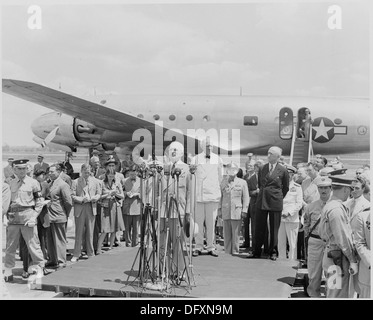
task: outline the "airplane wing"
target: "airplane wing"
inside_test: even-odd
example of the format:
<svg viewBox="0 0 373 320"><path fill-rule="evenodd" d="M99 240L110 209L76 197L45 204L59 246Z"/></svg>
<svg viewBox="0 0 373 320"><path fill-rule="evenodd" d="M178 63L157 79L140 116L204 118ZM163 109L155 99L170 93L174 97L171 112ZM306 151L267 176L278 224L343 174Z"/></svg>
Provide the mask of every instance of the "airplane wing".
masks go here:
<svg viewBox="0 0 373 320"><path fill-rule="evenodd" d="M96 103L91 102L38 84L23 81L7 79L2 79L2 86L3 92L25 100L45 107L64 114L81 119L102 128L120 132L124 131L129 132L141 128L147 129L153 132L155 125L150 122L125 113L114 110Z"/></svg>
<svg viewBox="0 0 373 320"><path fill-rule="evenodd" d="M99 104L76 97L35 83L17 80L7 79L2 79L2 86L3 92L25 100L45 107L64 114L81 119L103 129L126 133L133 132L138 129L144 128L150 131L154 138L156 125L155 123L144 120L129 114L112 109ZM184 142L188 145L194 145L195 138L184 134ZM174 130L164 127L158 127L164 135L167 130ZM175 134L180 137L180 132ZM216 150L221 150L218 146Z"/></svg>

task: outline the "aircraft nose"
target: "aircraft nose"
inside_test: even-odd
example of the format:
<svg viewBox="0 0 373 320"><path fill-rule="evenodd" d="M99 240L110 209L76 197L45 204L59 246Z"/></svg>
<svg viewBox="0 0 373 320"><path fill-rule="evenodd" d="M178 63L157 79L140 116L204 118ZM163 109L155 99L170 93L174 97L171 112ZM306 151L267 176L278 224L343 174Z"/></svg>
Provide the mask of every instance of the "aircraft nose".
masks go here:
<svg viewBox="0 0 373 320"><path fill-rule="evenodd" d="M40 137L38 138L44 139L47 137L50 132L58 126L59 122L60 114L55 112L51 113L45 114L37 118L33 121L31 125L31 129L35 136Z"/></svg>

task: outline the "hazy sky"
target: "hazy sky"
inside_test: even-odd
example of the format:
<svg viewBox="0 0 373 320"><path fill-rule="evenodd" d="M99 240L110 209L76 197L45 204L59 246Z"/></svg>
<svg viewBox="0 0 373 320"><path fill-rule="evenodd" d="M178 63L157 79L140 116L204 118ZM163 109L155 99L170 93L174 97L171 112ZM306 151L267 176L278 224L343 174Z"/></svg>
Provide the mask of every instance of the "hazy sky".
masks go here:
<svg viewBox="0 0 373 320"><path fill-rule="evenodd" d="M57 89L61 83L62 91L89 99L88 95L109 93L216 94L238 94L242 86L244 94L330 96L369 96L369 18L368 5L363 3L339 3L342 10L342 30L332 30L328 29L328 7L339 1L327 2L309 2L226 4L156 4L122 5L118 4L64 5L42 5L42 30L32 30L28 28L28 6L2 5L2 77L34 82ZM2 141L10 145L36 145L32 140L30 125L34 117L52 111L2 93L2 112L3 118Z"/></svg>

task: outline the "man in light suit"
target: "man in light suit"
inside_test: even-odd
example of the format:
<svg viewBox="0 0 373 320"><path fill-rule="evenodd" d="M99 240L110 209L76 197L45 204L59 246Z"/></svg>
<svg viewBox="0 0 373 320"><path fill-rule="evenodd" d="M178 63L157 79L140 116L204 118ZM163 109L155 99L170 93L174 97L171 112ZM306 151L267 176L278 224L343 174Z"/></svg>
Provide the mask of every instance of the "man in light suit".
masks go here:
<svg viewBox="0 0 373 320"><path fill-rule="evenodd" d="M184 146L179 142L173 141L169 147L169 158L171 161L171 176L162 176L162 193L160 197L161 201L160 208L161 219L160 220L160 246L161 258L163 258L166 249L165 246L166 242L167 228L169 228L169 238L167 242L172 254L172 271L176 277L177 270L179 277L182 276L183 270L185 266L183 262L183 250L178 239L181 241L185 239L182 235L182 226L179 222L184 223L185 215L190 213L189 196L189 166L181 160L184 153ZM176 207L176 203L171 200L171 196L176 199L179 211L179 213ZM180 172L178 179L175 172Z"/></svg>
<svg viewBox="0 0 373 320"><path fill-rule="evenodd" d="M258 177L258 182L259 192L257 202L256 224L255 229L256 235L254 252L247 257L250 258L260 258L261 254L261 248L264 242L265 232L268 215L269 217L270 240L269 249L270 259L274 261L277 259L278 253L277 245L278 243L278 232L281 220L281 213L283 209L283 200L289 189L289 175L287 169L278 162L283 151L279 147L273 146L268 151L268 163L264 165L262 169L259 170Z"/></svg>
<svg viewBox="0 0 373 320"><path fill-rule="evenodd" d="M81 254L83 233L85 228L85 237L88 257L94 256L93 239L93 234L95 219L97 212L97 201L100 199L102 191L100 182L95 178L91 176L91 166L88 164L83 164L81 168L81 176L72 183L72 196L74 203L74 212L76 229L75 230L75 238L74 255L71 261L74 262L78 261Z"/></svg>
<svg viewBox="0 0 373 320"><path fill-rule="evenodd" d="M34 165L34 172L36 172L36 171L41 169L45 171L46 172L48 171L49 165L49 164L44 162L44 156L42 155L38 155L37 160L39 162Z"/></svg>
<svg viewBox="0 0 373 320"><path fill-rule="evenodd" d="M196 177L196 212L195 214L196 222L201 229L195 238L196 244L196 248L193 253L193 256L197 257L201 254L204 247L203 225L205 225L207 248L208 253L214 257L218 257L214 242L215 234L214 228L219 204L221 199L221 192L220 187L223 177L223 161L218 155L212 152L213 146L208 136L200 141L200 145L203 151L192 159L191 164L198 166L195 173Z"/></svg>
<svg viewBox="0 0 373 320"><path fill-rule="evenodd" d="M370 298L371 280L371 255L370 248L371 244L370 229L370 208L366 208L366 209L358 214L357 223L356 222L357 227L355 232L355 236L354 240L355 246L360 258L359 264L358 279L359 288L360 288L359 298Z"/></svg>

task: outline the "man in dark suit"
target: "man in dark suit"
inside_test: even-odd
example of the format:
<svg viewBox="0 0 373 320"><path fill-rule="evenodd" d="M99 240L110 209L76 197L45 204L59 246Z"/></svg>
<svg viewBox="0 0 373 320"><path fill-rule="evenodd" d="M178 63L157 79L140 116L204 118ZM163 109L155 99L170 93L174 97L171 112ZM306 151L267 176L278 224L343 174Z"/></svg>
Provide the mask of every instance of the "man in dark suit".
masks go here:
<svg viewBox="0 0 373 320"><path fill-rule="evenodd" d="M250 211L250 205L246 214L242 213L243 226L242 231L244 241L240 248L249 248L250 246L250 234L249 230L250 226L250 218L251 220ZM246 174L243 177L247 184L249 192L250 192L249 180L254 176L255 176L254 166L251 162L247 161L246 160L245 166L246 170ZM258 185L256 181L255 186ZM250 204L251 202L251 198L250 198Z"/></svg>
<svg viewBox="0 0 373 320"><path fill-rule="evenodd" d="M42 155L38 155L37 160L39 162L34 165L34 172L36 172L38 170L44 170L46 172L48 171L49 165L48 163L44 162L44 156Z"/></svg>
<svg viewBox="0 0 373 320"><path fill-rule="evenodd" d="M256 218L255 227L255 245L254 252L247 257L250 258L260 258L261 254L261 248L264 242L266 228L268 216L269 216L270 241L269 248L270 257L272 260L276 260L278 255L277 245L278 241L278 231L281 220L281 214L283 207L283 200L289 189L289 176L285 167L278 163L278 162L283 151L279 147L273 146L268 150L268 161L258 173L258 184L259 192L256 204L257 210L255 217Z"/></svg>
<svg viewBox="0 0 373 320"><path fill-rule="evenodd" d="M62 168L59 164L53 164L49 169L51 182L49 186L49 195L50 201L47 206L50 225L47 229L47 247L49 260L45 266L54 268L66 266L66 226L68 217L72 207L72 200L70 186L61 178Z"/></svg>
<svg viewBox="0 0 373 320"><path fill-rule="evenodd" d="M258 173L261 167L262 167L262 163L257 161L254 165L253 170L254 168L254 173L251 175L247 181L250 199L249 207L248 212L248 228L247 226L248 230L250 226L250 220L251 222L251 226L252 244L252 248L254 251L255 245L255 224L256 218L255 220L256 210L256 203L259 191L258 184ZM248 236L247 248L248 247L250 247L250 240ZM265 243L265 248L268 247L268 243ZM266 232L267 234L267 239L268 237L268 232Z"/></svg>

